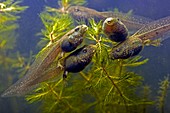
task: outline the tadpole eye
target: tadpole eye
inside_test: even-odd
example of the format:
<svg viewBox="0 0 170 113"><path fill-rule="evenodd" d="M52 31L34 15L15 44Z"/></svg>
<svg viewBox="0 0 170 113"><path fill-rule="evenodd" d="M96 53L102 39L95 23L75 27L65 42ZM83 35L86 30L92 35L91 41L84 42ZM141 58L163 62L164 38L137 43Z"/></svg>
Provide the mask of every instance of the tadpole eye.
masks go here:
<svg viewBox="0 0 170 113"><path fill-rule="evenodd" d="M77 8L75 8L75 12L79 12L80 10Z"/></svg>
<svg viewBox="0 0 170 113"><path fill-rule="evenodd" d="M108 24L111 24L111 21L107 21Z"/></svg>
<svg viewBox="0 0 170 113"><path fill-rule="evenodd" d="M79 31L80 28L79 27L75 29L75 32Z"/></svg>
<svg viewBox="0 0 170 113"><path fill-rule="evenodd" d="M120 49L118 48L114 51L119 52L120 52Z"/></svg>
<svg viewBox="0 0 170 113"><path fill-rule="evenodd" d="M85 47L83 50L83 53L86 53L87 51L87 49Z"/></svg>
<svg viewBox="0 0 170 113"><path fill-rule="evenodd" d="M118 21L121 21L119 20L121 19L117 18Z"/></svg>

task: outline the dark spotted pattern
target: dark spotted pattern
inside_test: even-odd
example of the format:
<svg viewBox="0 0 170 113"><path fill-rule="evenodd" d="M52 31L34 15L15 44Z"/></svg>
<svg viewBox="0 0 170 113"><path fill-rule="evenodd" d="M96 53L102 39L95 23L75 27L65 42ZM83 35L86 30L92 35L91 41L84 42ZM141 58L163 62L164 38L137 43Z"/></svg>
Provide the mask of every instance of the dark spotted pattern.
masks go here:
<svg viewBox="0 0 170 113"><path fill-rule="evenodd" d="M127 40L119 44L115 47L113 48L110 54L111 58L114 59L126 59L134 56L139 54L143 48L143 44L141 39L137 38L130 38L132 39L127 39Z"/></svg>
<svg viewBox="0 0 170 113"><path fill-rule="evenodd" d="M93 55L95 51L95 49L93 45L88 45L88 46L86 45L72 53L67 57L66 58L64 62L64 66L65 70L64 74L66 74L66 72L69 72L76 73L81 71L91 62ZM66 75L63 76L66 77Z"/></svg>
<svg viewBox="0 0 170 113"><path fill-rule="evenodd" d="M64 39L61 43L61 48L63 52L70 52L76 49L83 41L83 36L84 34L87 30L87 26L86 25L82 25L80 26L79 26L75 28L73 33L72 34L68 34L68 37Z"/></svg>

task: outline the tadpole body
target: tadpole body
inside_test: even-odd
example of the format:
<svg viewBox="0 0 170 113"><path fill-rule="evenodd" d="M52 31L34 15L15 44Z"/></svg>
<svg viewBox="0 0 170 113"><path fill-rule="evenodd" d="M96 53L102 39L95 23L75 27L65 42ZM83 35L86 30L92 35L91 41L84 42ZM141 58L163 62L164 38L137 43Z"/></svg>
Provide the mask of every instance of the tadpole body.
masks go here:
<svg viewBox="0 0 170 113"><path fill-rule="evenodd" d="M95 52L95 46L93 45L86 45L82 47L75 51L65 58L64 63L64 72L63 76L65 79L68 72L76 73L81 71L90 63Z"/></svg>
<svg viewBox="0 0 170 113"><path fill-rule="evenodd" d="M73 33L72 34L68 34L68 37L64 39L61 43L61 48L63 52L70 52L76 49L83 41L83 37L88 28L86 25L81 25L83 26L78 26L75 28Z"/></svg>
<svg viewBox="0 0 170 113"><path fill-rule="evenodd" d="M103 23L103 27L102 27L104 32L108 37L111 41L120 42L122 42L126 40L128 35L128 30L124 24L117 18L115 18L109 17L111 18L107 18Z"/></svg>
<svg viewBox="0 0 170 113"><path fill-rule="evenodd" d="M111 58L114 59L126 59L134 56L139 54L142 50L144 45L143 44L141 39L139 38L128 38L127 40L123 42L112 48L111 52L110 53Z"/></svg>

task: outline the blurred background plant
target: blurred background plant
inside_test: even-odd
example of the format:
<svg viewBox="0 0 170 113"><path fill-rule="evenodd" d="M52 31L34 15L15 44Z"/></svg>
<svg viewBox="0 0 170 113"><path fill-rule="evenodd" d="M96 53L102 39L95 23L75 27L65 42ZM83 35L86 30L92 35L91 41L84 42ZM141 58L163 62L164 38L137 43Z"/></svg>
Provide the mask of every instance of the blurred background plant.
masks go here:
<svg viewBox="0 0 170 113"><path fill-rule="evenodd" d="M29 58L25 57L24 56L20 54L20 52L16 50L16 42L17 38L19 35L16 31L19 27L18 23L16 22L18 21L20 17L19 14L29 7L24 6L20 6L21 1L9 0L0 0L0 79L0 92L1 92L15 81L25 74L26 71L28 70L30 62ZM18 106L17 101L16 99L8 100L3 100L1 97L0 99L0 103L1 109L0 111L3 113L7 112L9 110L13 111L11 112L15 112L19 111L17 109ZM32 55L31 52L30 55ZM9 103L7 104L4 103Z"/></svg>
<svg viewBox="0 0 170 113"><path fill-rule="evenodd" d="M162 79L159 84L160 86L159 90L158 91L157 102L156 102L158 106L157 106L160 112L161 113L166 113L166 109L165 111L166 106L164 105L168 104L167 100L167 96L170 88L169 87L170 81L169 80L169 76L165 76L163 81Z"/></svg>
<svg viewBox="0 0 170 113"><path fill-rule="evenodd" d="M72 5L85 5L87 3L86 0L58 0L58 2L59 8L55 9L57 8L54 8L46 6L46 10L50 12L53 11L51 12L55 11L63 13L66 13L67 9Z"/></svg>
<svg viewBox="0 0 170 113"><path fill-rule="evenodd" d="M25 6L21 6L17 5L21 2L16 2L12 0L7 0L5 1L0 1L0 35L0 64L1 68L0 68L2 73L1 74L2 77L10 77L7 79L11 79L9 78L13 76L6 76L9 74L6 73L12 73L9 71L11 71L15 68L19 68L23 67L25 59L21 56L19 52L15 51L16 43L16 38L20 35L15 32L16 30L19 26L17 23L17 21L19 18L18 14L24 11L27 7ZM5 76L3 75L7 75ZM5 80L4 82L6 82Z"/></svg>

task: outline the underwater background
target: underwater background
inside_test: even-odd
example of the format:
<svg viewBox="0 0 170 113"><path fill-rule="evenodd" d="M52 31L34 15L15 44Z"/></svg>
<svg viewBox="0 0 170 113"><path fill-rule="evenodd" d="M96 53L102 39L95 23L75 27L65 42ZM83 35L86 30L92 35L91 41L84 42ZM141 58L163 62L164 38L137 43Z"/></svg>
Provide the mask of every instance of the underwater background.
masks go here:
<svg viewBox="0 0 170 113"><path fill-rule="evenodd" d="M17 15L21 17L15 22L20 26L15 30L16 36L15 49L13 50L11 49L8 54L16 54L19 50L19 54L29 60L30 54L33 55L37 54L41 48L37 47L37 43L41 40L42 37L36 34L40 33L42 28L44 27L40 18L40 13L44 10L45 6L49 6L55 8L59 8L58 0L24 0L18 5L25 6L29 6L25 10ZM160 43L162 44L159 47L147 46L140 54L144 59L147 58L150 60L145 64L131 69L130 70L137 73L142 76L143 76L144 80L143 84L150 86L151 91L152 89L151 95L155 95L159 89L159 84L160 80L163 80L165 76L170 76L170 45L170 39L167 39ZM116 8L120 11L124 12L128 12L129 10L133 10L133 14L138 15L149 18L154 20L162 18L170 15L170 0L87 0L86 7L94 9L98 11L105 11L112 10ZM26 101L24 97L12 97L8 98L0 98L0 113L41 113L41 110L37 107L44 102L35 102L30 104ZM16 77L1 77L5 76L2 70L1 74L0 83L4 85L0 85L0 92L2 92L10 86L13 83L21 77L17 74L17 69L14 68L11 72L10 76L15 72ZM165 105L165 109L164 113L170 113L170 107L169 105L170 101L170 87L167 91L167 96ZM150 107L147 113L159 113L158 109L154 107ZM0 0L0 3L4 1ZM95 111L91 110L92 113Z"/></svg>

